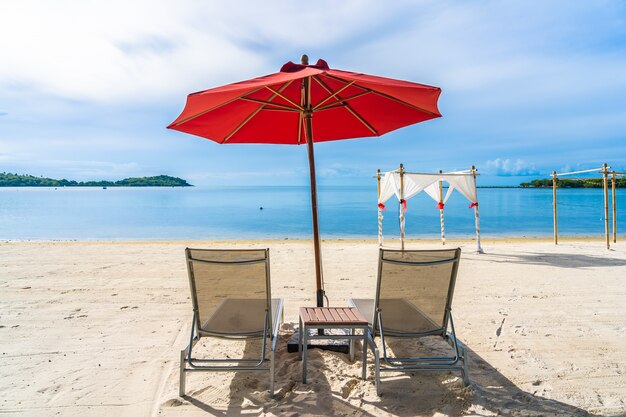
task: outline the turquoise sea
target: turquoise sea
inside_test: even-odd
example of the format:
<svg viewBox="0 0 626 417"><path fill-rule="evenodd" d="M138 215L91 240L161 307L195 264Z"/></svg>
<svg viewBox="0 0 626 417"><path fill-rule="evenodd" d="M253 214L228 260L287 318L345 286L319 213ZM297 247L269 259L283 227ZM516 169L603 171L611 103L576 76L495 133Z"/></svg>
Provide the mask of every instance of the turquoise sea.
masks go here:
<svg viewBox="0 0 626 417"><path fill-rule="evenodd" d="M24 188L0 188L0 240L166 240L256 238L309 238L311 233L310 197L308 187L198 187L182 188ZM525 189L483 188L478 190L482 237L513 236L552 236L552 191L548 189ZM376 187L338 187L323 186L318 190L322 238L377 238L377 210ZM559 235L595 235L599 237L604 233L602 193L601 189L559 189ZM422 194L408 201L406 228L407 238L439 238L439 213L433 200ZM456 192L445 206L446 237L472 237L474 233L474 217L466 199ZM398 237L397 203L389 199L384 220L385 237ZM618 219L626 219L626 193L621 188L617 191Z"/></svg>

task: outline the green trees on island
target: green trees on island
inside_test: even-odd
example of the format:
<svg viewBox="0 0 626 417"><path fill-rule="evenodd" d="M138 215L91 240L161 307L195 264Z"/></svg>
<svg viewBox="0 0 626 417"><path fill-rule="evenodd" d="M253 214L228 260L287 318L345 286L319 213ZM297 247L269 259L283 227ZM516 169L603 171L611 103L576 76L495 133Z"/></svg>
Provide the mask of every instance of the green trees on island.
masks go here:
<svg viewBox="0 0 626 417"><path fill-rule="evenodd" d="M562 188L603 188L603 183L601 178L575 179L571 179L557 178L557 187ZM526 188L544 188L553 186L552 179L539 179L528 182L521 183L519 187ZM616 178L616 188L626 188L626 178ZM611 180L609 177L609 187L611 187Z"/></svg>
<svg viewBox="0 0 626 417"><path fill-rule="evenodd" d="M181 187L192 186L185 180L180 178L162 175L150 177L132 178L128 178L117 181L91 181L79 182L72 180L63 179L59 180L55 179L7 173L0 173L0 187L18 187L22 186L35 187L59 187L72 186L95 187L113 187L118 186L131 187L135 186L152 187Z"/></svg>
<svg viewBox="0 0 626 417"><path fill-rule="evenodd" d="M131 178L115 181L90 181L80 182L73 180L62 179L60 180L29 175L22 175L3 172L0 175L0 187L70 187L74 186L83 187L113 187L117 186L132 187L183 187L192 186L185 180L180 178L163 175L149 177ZM557 178L557 186L560 188L602 188L602 178L574 179ZM552 188L552 178L548 179L538 179L527 182L520 183L521 188ZM616 187L621 188L626 188L626 178L616 178ZM609 176L609 187L611 186Z"/></svg>

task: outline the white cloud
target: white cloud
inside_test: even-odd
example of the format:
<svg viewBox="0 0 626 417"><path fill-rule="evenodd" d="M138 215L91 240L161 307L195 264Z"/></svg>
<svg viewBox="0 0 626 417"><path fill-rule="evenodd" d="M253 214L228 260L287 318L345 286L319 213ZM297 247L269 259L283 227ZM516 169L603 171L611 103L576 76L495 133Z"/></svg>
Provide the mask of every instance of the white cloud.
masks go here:
<svg viewBox="0 0 626 417"><path fill-rule="evenodd" d="M375 20L389 14L381 4L351 1L338 3L326 1L327 7L302 7L300 3L286 2L274 3L270 8L266 2L199 2L190 0L177 2L132 1L116 0L106 2L69 0L50 2L27 0L3 3L0 10L0 38L5 39L0 46L0 89L30 87L45 93L72 99L101 102L134 101L144 102L160 98L180 97L182 92L189 92L278 70L273 49L280 49L279 56L305 48L326 48L355 32L358 26L373 24Z"/></svg>
<svg viewBox="0 0 626 417"><path fill-rule="evenodd" d="M497 158L493 160L489 160L486 162L484 172L489 175L508 176L516 176L537 175L541 174L533 164L529 164L520 159L503 159Z"/></svg>

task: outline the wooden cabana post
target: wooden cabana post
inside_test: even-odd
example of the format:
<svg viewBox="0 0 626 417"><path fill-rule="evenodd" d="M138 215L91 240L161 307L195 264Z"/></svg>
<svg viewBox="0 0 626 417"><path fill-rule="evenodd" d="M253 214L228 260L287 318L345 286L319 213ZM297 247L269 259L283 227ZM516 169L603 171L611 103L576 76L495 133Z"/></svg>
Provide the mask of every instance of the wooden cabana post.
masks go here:
<svg viewBox="0 0 626 417"><path fill-rule="evenodd" d="M379 246L383 245L382 221L382 210L380 206L378 206L378 238ZM380 199L381 189L381 172L379 168L377 171L377 182L378 200Z"/></svg>
<svg viewBox="0 0 626 417"><path fill-rule="evenodd" d="M405 222L404 211L404 177L403 179L404 173L404 169L403 164L400 164L399 172L400 180L400 205L399 209L400 211L400 232L401 246L401 250L404 250L405 244L405 235L404 226Z"/></svg>
<svg viewBox="0 0 626 417"><path fill-rule="evenodd" d="M609 226L609 218L608 195L608 167L606 163L603 164L602 173L603 182L604 200L605 234L605 238L607 249L610 249L610 242L609 233L610 235Z"/></svg>
<svg viewBox="0 0 626 417"><path fill-rule="evenodd" d="M553 178L553 220L554 240L554 244L557 245L558 243L558 231L557 208L557 174L554 170L552 174Z"/></svg>
<svg viewBox="0 0 626 417"><path fill-rule="evenodd" d="M474 205L475 223L476 230L477 246L477 253L484 253L484 252L481 246L480 237L480 217L479 213L477 192L476 175L477 170L473 164L471 170L474 181L475 192L476 198L476 204Z"/></svg>
<svg viewBox="0 0 626 417"><path fill-rule="evenodd" d="M442 245L445 245L445 241L444 220L444 208L443 210L444 205L443 198L443 180L438 180L439 186L439 201L440 223L440 229ZM441 175L444 172L441 170L438 171Z"/></svg>

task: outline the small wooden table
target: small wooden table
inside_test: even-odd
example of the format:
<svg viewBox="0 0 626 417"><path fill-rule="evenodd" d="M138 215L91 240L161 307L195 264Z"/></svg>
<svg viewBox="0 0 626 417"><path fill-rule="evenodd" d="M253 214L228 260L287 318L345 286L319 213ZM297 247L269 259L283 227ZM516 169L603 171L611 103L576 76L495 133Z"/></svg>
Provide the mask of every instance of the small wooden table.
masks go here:
<svg viewBox="0 0 626 417"><path fill-rule="evenodd" d="M350 339L350 344L349 357L352 362L354 359L354 341L361 338L363 342L363 352L362 379L366 380L366 367L369 327L368 322L356 308L344 307L301 307L299 319L299 343L298 350L303 363L303 383L306 384L307 368L307 351L308 341L314 339ZM309 335L309 329L341 329L350 330L350 334L323 334ZM357 335L355 330L362 329L362 335Z"/></svg>

